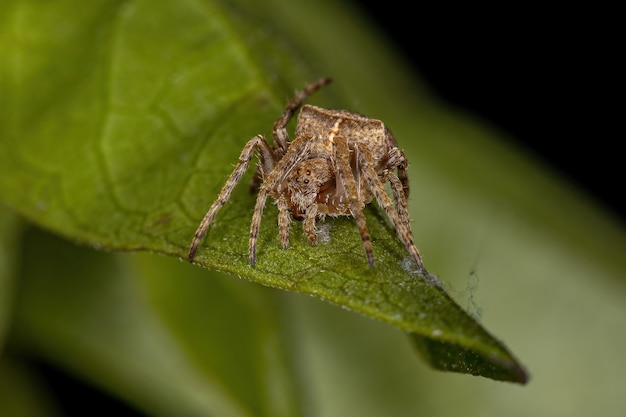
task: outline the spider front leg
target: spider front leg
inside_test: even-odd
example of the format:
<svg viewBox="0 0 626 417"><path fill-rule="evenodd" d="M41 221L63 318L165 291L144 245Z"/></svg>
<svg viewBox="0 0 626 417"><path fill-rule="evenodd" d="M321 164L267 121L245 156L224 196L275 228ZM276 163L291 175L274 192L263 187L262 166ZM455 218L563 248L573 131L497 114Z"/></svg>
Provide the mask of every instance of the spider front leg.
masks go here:
<svg viewBox="0 0 626 417"><path fill-rule="evenodd" d="M318 204L314 203L312 206L307 209L305 218L303 222L303 230L305 234L313 245L317 245L317 238L315 224L316 226L316 220L318 212Z"/></svg>
<svg viewBox="0 0 626 417"><path fill-rule="evenodd" d="M217 198L208 211L196 231L189 250L188 259L191 263L195 256L200 243L214 219L215 216L220 209L230 198L233 190L247 170L255 150L258 151L261 169L267 172L271 171L275 160L274 151L261 135L257 135L249 141L244 147L239 157L238 163L229 177L219 194Z"/></svg>
<svg viewBox="0 0 626 417"><path fill-rule="evenodd" d="M408 174L407 176L406 170L408 166L408 162L403 152L399 148L395 147L390 150L388 154L387 159L384 164L383 169L388 169L392 174L394 169L397 169L397 177L400 181L403 193L407 199L410 193Z"/></svg>
<svg viewBox="0 0 626 417"><path fill-rule="evenodd" d="M279 209L279 225L281 242L284 248L289 246L289 224L290 220L288 212L289 206L285 194L287 190L283 188L282 184L294 165L309 155L309 137L301 137L294 141L289 148L289 150L267 175L259 190L256 202L250 230L249 247L249 257L251 265L256 265L256 244L259 234L260 226L264 209L268 196L272 195L278 201Z"/></svg>
<svg viewBox="0 0 626 417"><path fill-rule="evenodd" d="M373 250L370 236L367 227L365 217L362 210L362 203L359 199L356 182L350 164L350 151L348 143L345 139L336 136L333 143L336 168L337 189L340 194L339 198L340 202L344 193L348 200L350 211L355 217L368 262L370 267L374 267L374 261Z"/></svg>
<svg viewBox="0 0 626 417"><path fill-rule="evenodd" d="M414 244L407 211L406 218L398 213L399 209L394 208L393 204L375 170L372 163L373 159L371 151L367 146L357 143L358 154L359 162L362 168L362 172L365 178L367 186L372 194L377 200L380 207L383 208L390 219L398 235L409 253L415 261L420 271L424 270L423 262L418 250ZM397 193L397 198L402 199L402 204L406 205L406 198L404 193L393 191ZM401 181L391 172L389 176L394 175L397 181L392 182L392 186L396 182L396 186L401 185Z"/></svg>
<svg viewBox="0 0 626 417"><path fill-rule="evenodd" d="M289 210L289 204L287 198L284 194L279 197L277 205L279 212L278 222L280 239L282 247L285 249L289 247L289 231L291 220L291 216Z"/></svg>
<svg viewBox="0 0 626 417"><path fill-rule="evenodd" d="M249 256L250 264L254 266L256 263L256 243L259 233L260 225L264 208L268 197L267 189L262 185L259 191L256 202L253 216L251 225L249 241Z"/></svg>
<svg viewBox="0 0 626 417"><path fill-rule="evenodd" d="M406 224L410 224L410 218L408 212L408 207L407 196L401 180L392 172L389 172L386 176L386 180L390 183L394 196L397 210L401 223Z"/></svg>
<svg viewBox="0 0 626 417"><path fill-rule="evenodd" d="M386 159L380 163L383 165L377 169L378 175L383 184L387 180L390 184L393 192L397 210L401 220L404 224L409 224L408 203L407 201L409 193L409 182L406 170L408 163L404 154L399 148L395 147L390 150ZM396 168L398 172L397 176L393 173Z"/></svg>

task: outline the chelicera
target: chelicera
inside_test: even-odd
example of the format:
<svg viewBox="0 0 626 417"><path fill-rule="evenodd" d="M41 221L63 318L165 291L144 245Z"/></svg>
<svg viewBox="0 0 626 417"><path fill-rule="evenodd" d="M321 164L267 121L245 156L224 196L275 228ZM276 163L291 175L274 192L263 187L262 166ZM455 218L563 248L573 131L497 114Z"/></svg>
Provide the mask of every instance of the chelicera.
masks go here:
<svg viewBox="0 0 626 417"><path fill-rule="evenodd" d="M344 110L331 110L302 103L308 96L329 83L330 79L325 78L308 85L291 100L281 116L275 121L272 135L276 146L271 146L262 135L256 135L244 146L236 166L197 229L189 250L188 259L192 262L200 244L220 208L229 200L233 190L247 170L254 154L258 155L259 161L250 189L258 192L251 224L249 242L249 258L252 265L257 264L256 249L262 215L268 196L277 201L279 237L283 248L289 247L289 235L292 218L303 222L303 231L313 245L317 244L316 222L328 216L354 216L369 265L374 266L373 248L362 207L375 199L390 219L400 239L420 270L423 270L423 263L412 237L407 202L409 191L409 181L406 172L408 162L392 134L381 121ZM289 138L286 126L299 108L299 113L293 142ZM394 203L385 189L386 182L390 184Z"/></svg>

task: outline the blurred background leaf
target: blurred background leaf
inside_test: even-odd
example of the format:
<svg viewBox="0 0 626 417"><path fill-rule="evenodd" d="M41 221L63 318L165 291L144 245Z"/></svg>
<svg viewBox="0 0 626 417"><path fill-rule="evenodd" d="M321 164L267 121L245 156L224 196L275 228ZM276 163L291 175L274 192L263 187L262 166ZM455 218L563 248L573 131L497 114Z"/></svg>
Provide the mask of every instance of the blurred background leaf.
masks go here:
<svg viewBox="0 0 626 417"><path fill-rule="evenodd" d="M210 168L201 154L233 162L237 152L218 146L201 152L207 136L243 143L254 133L265 133L294 88L323 74L338 80L323 100L382 119L394 131L411 162L413 228L429 269L437 272L446 288L521 356L533 371L534 381L525 389L460 375L432 373L416 360L401 332L296 294L278 293L219 276L169 259L145 255L107 255L73 247L53 237L31 231L20 249L15 243L19 230L9 212L3 232L2 298L1 320L12 323L0 369L0 398L11 397L18 401L0 401L0 415L10 415L6 408L27 396L52 415L57 409L28 368L32 358L49 363L117 397L150 415L178 415L181 409L201 415L407 415L424 414L588 415L602 405L604 415L619 415L624 406L619 387L623 369L624 329L624 228L513 148L504 147L497 132L436 104L425 88L347 3L326 2L272 2L92 2L88 6L71 1L3 3L0 7L0 147L0 185L3 200L30 220L59 233L91 242L133 241L126 249L139 249L155 244L174 253L181 252L209 195L216 195L221 183L208 190L202 172L188 179L183 173L190 165ZM203 59L208 53L218 53L235 88L202 84L214 67ZM138 160L162 161L152 148L177 156L137 176L120 168ZM233 320L228 342L217 347L213 332L224 334L223 323L205 318L224 310ZM230 348L241 364L220 360ZM38 169L37 183L26 182L27 170ZM87 132L83 140L67 144L62 139ZM226 110L229 117L216 126L212 118ZM157 66L132 67L138 57ZM213 301L205 311L195 300ZM113 191L113 202L97 198ZM86 175L68 180L75 169ZM180 216L188 219L185 225L171 221ZM110 155L128 155L121 163ZM157 77L162 70L172 75L164 79ZM262 349L239 346L247 341ZM102 221L87 221L99 212ZM211 37L211 44L192 41ZM166 14L168 25L155 19ZM185 184L188 193L175 194ZM176 54L181 43L189 48Z"/></svg>

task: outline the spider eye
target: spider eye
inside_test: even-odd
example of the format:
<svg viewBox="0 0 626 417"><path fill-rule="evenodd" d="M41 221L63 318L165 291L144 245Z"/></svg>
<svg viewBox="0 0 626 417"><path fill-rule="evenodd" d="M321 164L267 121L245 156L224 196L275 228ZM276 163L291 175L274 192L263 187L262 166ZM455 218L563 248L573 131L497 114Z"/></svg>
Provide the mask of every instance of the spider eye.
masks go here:
<svg viewBox="0 0 626 417"><path fill-rule="evenodd" d="M303 181L306 185L307 183L308 185L309 181L308 179L304 179Z"/></svg>

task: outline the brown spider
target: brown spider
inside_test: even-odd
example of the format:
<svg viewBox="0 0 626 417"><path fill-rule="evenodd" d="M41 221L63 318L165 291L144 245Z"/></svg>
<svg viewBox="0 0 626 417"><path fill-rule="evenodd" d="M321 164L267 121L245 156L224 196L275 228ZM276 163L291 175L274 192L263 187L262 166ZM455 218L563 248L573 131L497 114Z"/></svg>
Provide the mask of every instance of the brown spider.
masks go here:
<svg viewBox="0 0 626 417"><path fill-rule="evenodd" d="M243 147L238 163L199 226L192 241L188 256L189 261L193 261L199 245L218 211L229 199L234 188L247 170L254 153L258 152L259 162L250 190L259 190L252 219L249 242L249 258L252 265L256 264L256 244L263 211L269 195L277 202L279 235L283 248L289 247L289 229L292 217L303 222L303 230L313 245L317 244L316 221L328 216L350 215L355 217L369 265L374 266L373 249L362 208L375 198L391 220L399 237L419 268L423 271L423 263L412 238L407 205L409 186L406 171L408 162L392 134L381 121L343 110L330 110L310 105L303 105L303 101L311 94L331 81L325 78L308 85L289 102L284 112L274 123L272 136L277 146L271 147L261 134L254 137ZM293 141L289 140L286 125L301 106ZM390 184L395 200L395 208L384 187L386 181Z"/></svg>

